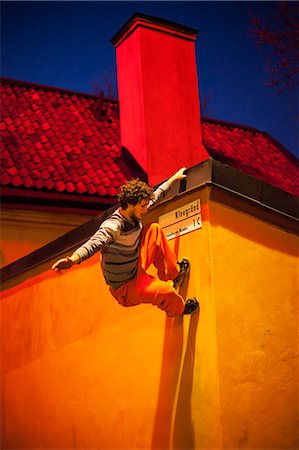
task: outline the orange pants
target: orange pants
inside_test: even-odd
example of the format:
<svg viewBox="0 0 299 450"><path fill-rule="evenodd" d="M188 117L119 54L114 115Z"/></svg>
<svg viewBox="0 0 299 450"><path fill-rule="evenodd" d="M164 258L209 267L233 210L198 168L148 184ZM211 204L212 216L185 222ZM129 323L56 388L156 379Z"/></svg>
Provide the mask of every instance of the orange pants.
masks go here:
<svg viewBox="0 0 299 450"><path fill-rule="evenodd" d="M126 307L133 306L143 303L151 303L164 311L171 317L180 315L184 312L185 303L184 299L175 291L172 280L178 275L177 260L176 256L170 247L160 225L156 223L153 223L144 227L140 240L140 244L139 259L137 273L134 278L130 280L116 290L110 288L111 293L121 305ZM158 278L147 274L146 271L153 263L158 272Z"/></svg>

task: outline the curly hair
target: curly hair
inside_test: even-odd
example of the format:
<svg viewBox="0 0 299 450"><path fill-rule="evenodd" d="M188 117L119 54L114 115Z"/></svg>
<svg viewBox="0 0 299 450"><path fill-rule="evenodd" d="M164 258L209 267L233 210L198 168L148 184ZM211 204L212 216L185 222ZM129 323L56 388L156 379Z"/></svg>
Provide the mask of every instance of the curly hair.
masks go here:
<svg viewBox="0 0 299 450"><path fill-rule="evenodd" d="M133 179L127 182L123 185L120 188L118 196L118 201L120 202L122 209L126 209L129 204L135 205L139 203L143 200L148 200L154 199L154 193L153 189L144 182L137 178L138 179Z"/></svg>

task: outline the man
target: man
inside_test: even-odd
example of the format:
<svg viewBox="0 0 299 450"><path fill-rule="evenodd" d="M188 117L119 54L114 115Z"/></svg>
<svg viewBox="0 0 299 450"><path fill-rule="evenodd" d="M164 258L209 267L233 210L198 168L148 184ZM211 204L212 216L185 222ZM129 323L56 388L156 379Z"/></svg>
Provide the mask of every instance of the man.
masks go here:
<svg viewBox="0 0 299 450"><path fill-rule="evenodd" d="M170 247L164 234L159 224L153 223L143 228L142 219L149 209L156 205L163 197L174 181L185 178L184 172L186 168L182 168L154 191L145 183L137 179L125 183L120 189L118 197L121 206L105 220L94 235L71 255L59 260L52 266L52 270L66 269L80 263L98 251L102 254L101 263L103 274L113 296L121 305L126 307L144 303L150 303L165 311L169 317L173 317L195 312L199 307L198 299L194 298L185 301L177 291L189 271L189 261L185 258L177 264L176 256ZM152 263L158 269L158 277L153 277L146 272Z"/></svg>

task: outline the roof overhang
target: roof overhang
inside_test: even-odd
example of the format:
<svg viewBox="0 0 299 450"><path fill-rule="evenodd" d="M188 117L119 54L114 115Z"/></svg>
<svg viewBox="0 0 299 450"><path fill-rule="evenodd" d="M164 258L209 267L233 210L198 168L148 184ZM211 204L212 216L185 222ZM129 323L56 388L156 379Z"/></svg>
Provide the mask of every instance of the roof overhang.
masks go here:
<svg viewBox="0 0 299 450"><path fill-rule="evenodd" d="M100 212L117 203L115 197L92 195L84 195L58 192L37 190L7 186L3 186L1 189L1 193L2 207L13 209L28 209L52 212L85 214L94 215Z"/></svg>

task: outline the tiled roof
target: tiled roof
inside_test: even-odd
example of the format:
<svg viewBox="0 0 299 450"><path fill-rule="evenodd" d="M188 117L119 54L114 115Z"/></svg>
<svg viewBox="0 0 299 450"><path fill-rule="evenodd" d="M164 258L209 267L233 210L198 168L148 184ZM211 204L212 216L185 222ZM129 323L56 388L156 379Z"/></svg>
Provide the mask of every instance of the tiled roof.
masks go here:
<svg viewBox="0 0 299 450"><path fill-rule="evenodd" d="M120 165L121 153L119 132L118 103L100 98L47 87L3 80L1 96L2 100L1 107L2 120L0 125L2 138L1 149L1 184L6 185L67 193L106 196L116 196L118 187L132 174L125 175Z"/></svg>
<svg viewBox="0 0 299 450"><path fill-rule="evenodd" d="M65 90L11 80L3 79L1 90L1 133L2 137L1 150L1 182L2 186L68 194L80 194L84 196L115 197L119 186L136 174L128 162L124 163L124 159L120 143L120 129L118 111L118 102L106 100L101 97L77 93ZM212 157L283 190L298 195L298 166L290 153L268 135L251 128L208 119L202 121L204 142Z"/></svg>
<svg viewBox="0 0 299 450"><path fill-rule="evenodd" d="M214 120L205 119L202 124L202 130L204 143L210 154L214 158L240 171L253 176L273 186L286 191L295 195L299 195L299 170L297 158L269 135L253 128Z"/></svg>

